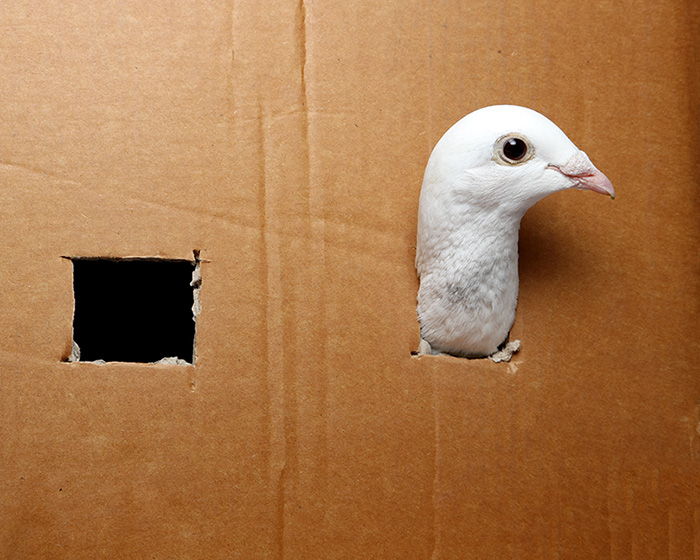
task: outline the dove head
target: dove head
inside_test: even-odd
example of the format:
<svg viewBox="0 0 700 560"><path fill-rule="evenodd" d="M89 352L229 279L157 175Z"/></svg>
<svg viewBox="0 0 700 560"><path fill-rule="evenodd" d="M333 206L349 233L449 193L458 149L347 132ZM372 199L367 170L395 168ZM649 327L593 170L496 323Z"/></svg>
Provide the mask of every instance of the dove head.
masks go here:
<svg viewBox="0 0 700 560"><path fill-rule="evenodd" d="M521 218L527 209L549 194L571 188L583 189L614 196L612 184L551 120L532 110L519 106L501 105L483 108L471 113L452 126L439 141L432 153L425 174L422 195L432 200L431 206L444 204L450 214L468 209L470 214L484 212Z"/></svg>

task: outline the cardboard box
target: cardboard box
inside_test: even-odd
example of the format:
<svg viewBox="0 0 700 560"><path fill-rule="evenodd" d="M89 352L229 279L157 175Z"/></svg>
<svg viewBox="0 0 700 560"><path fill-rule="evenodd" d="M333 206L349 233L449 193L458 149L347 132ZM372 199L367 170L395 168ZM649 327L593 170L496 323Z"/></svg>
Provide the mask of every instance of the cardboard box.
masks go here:
<svg viewBox="0 0 700 560"><path fill-rule="evenodd" d="M0 329L0 555L4 558L194 558L687 559L700 557L699 266L698 3L663 0L649 5L591 2L490 4L483 2L204 2L17 2L2 6L0 42ZM424 167L434 143L454 121L480 106L506 102L530 106L553 119L615 184L617 201L579 192L558 193L535 206L521 225L521 295L513 335L524 347L510 364L442 357L412 357L418 343L414 254L417 202ZM70 362L73 303L71 257L191 259L200 250L202 283L194 365Z"/></svg>

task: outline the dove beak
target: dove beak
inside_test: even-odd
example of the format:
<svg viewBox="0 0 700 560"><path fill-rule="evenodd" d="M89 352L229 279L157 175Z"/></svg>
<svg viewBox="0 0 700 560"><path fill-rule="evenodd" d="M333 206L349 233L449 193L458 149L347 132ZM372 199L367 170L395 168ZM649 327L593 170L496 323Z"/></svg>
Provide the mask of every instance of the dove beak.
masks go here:
<svg viewBox="0 0 700 560"><path fill-rule="evenodd" d="M610 195L613 200L615 197L615 192L611 181L591 163L587 155L583 152L579 150L567 163L562 166L550 165L549 167L555 169L567 177L573 182L572 187L584 190L589 190L597 193Z"/></svg>

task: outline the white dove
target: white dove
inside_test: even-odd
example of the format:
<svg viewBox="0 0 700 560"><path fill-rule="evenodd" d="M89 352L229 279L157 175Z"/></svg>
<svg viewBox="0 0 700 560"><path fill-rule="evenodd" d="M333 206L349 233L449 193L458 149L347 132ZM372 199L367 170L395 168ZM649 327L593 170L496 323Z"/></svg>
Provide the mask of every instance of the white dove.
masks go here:
<svg viewBox="0 0 700 560"><path fill-rule="evenodd" d="M426 168L420 196L418 219L416 267L420 281L417 310L422 341L420 353L444 353L471 358L491 356L497 361L509 359L520 343L510 343L505 352L499 352L505 345L514 320L518 293L518 235L521 218L530 207L549 194L571 188L589 190L615 197L612 184L552 121L531 109L509 105L482 108L467 115L448 130L434 148Z"/></svg>

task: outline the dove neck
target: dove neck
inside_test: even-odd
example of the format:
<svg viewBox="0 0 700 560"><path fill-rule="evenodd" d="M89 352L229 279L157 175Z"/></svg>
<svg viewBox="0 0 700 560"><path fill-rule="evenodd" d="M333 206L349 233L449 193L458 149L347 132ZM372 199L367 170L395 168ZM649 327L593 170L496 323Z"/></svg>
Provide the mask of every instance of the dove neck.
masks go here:
<svg viewBox="0 0 700 560"><path fill-rule="evenodd" d="M453 221L460 228L467 232L472 232L476 235L490 237L494 235L500 238L509 238L513 237L517 240L520 223L527 209L516 206L496 205L488 206L476 204L463 204L454 208Z"/></svg>
<svg viewBox="0 0 700 560"><path fill-rule="evenodd" d="M479 260L479 254L483 259L495 255L517 259L517 249L520 225L521 219L525 212L519 212L508 211L500 207L488 211L483 208L476 210L466 211L454 222L455 228L451 236L451 243L462 249L466 253Z"/></svg>
<svg viewBox="0 0 700 560"><path fill-rule="evenodd" d="M459 270L486 265L493 260L494 256L517 262L517 255L520 221L526 210L495 204L485 204L475 200L452 196L446 199L437 199L424 198L419 209L418 263L425 263L425 269L429 269L428 261L447 263L453 262Z"/></svg>
<svg viewBox="0 0 700 560"><path fill-rule="evenodd" d="M460 211L452 205L447 214L429 216L419 228L420 231L430 231L431 235L424 235L419 237L421 259L430 260L434 259L441 262L454 262L459 269L472 266L479 267L491 261L494 256L517 260L517 250L520 219L519 215L512 215L498 210L486 211L483 207L477 211L463 206Z"/></svg>
<svg viewBox="0 0 700 560"><path fill-rule="evenodd" d="M520 221L520 217L514 217L507 215L499 215L495 216L476 216L473 222L469 224L464 224L465 238L470 238L470 243L479 242L492 246L498 245L503 246L517 244L519 233Z"/></svg>

